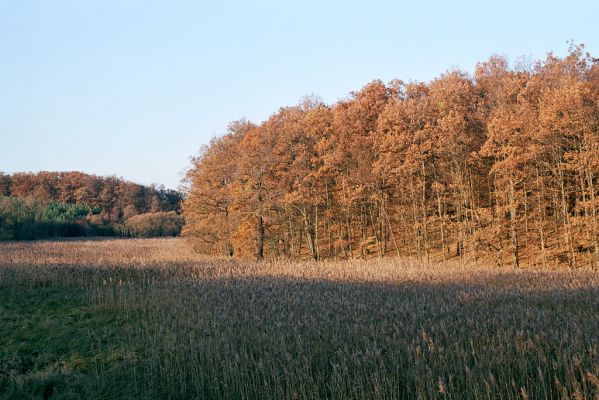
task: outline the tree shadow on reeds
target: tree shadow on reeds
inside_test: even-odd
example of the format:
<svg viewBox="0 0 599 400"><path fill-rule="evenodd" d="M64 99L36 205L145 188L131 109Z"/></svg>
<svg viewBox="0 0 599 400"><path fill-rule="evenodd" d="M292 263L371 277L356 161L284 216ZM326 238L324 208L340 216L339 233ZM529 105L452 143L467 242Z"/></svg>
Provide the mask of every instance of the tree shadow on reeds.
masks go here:
<svg viewBox="0 0 599 400"><path fill-rule="evenodd" d="M91 378L84 389L74 389L68 370L63 371L63 390L95 394L99 397L170 398L522 398L596 397L599 393L598 374L599 288L593 280L586 283L567 277L558 282L548 274L501 274L475 277L467 281L409 280L385 283L234 274L224 275L207 264L199 278L184 267L166 264L160 267L137 269L114 266L100 269L52 266L45 274L26 274L15 268L3 268L0 290L10 296L25 288L32 294L69 289L78 292L90 319L102 323L101 327L85 321L85 329L99 329L101 333L87 332L91 339L79 353L95 360L84 373ZM56 309L73 297L52 300Z"/></svg>
<svg viewBox="0 0 599 400"><path fill-rule="evenodd" d="M455 398L528 396L534 398L573 396L579 392L584 399L597 396L597 332L599 328L599 291L598 287L574 288L562 287L535 291L527 287L510 287L510 282L493 282L495 289L484 282L469 285L414 282L393 284L307 280L276 277L212 279L187 285L146 287L131 297L143 311L140 318L149 329L144 334L151 354L140 367L151 374L136 387L142 392L148 381L165 390L162 394L177 393L182 397L199 393L206 397L241 398L423 398L446 397Z"/></svg>

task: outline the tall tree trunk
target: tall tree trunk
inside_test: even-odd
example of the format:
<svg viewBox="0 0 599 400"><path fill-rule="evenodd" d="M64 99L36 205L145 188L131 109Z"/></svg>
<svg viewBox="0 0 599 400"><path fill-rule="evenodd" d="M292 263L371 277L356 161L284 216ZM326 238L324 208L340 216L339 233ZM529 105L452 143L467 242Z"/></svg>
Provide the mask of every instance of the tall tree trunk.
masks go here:
<svg viewBox="0 0 599 400"><path fill-rule="evenodd" d="M561 205L563 217L564 235L564 239L566 247L568 254L568 264L570 268L575 267L575 256L573 246L571 227L570 220L569 210L567 201L565 187L565 179L563 169L560 161L558 165L559 182L560 186L561 201Z"/></svg>
<svg viewBox="0 0 599 400"><path fill-rule="evenodd" d="M426 258L428 264L430 261L430 246L428 234L428 228L426 202L426 173L424 159L421 163L422 180L421 203L422 222L423 232L423 236L424 246Z"/></svg>
<svg viewBox="0 0 599 400"><path fill-rule="evenodd" d="M330 257L333 255L332 224L331 208L331 204L328 187L328 183L325 187L326 205L325 213L326 219L325 217L326 224L328 245L327 256ZM336 252L334 255L336 256Z"/></svg>
<svg viewBox="0 0 599 400"><path fill-rule="evenodd" d="M224 212L225 216L226 242L226 249L229 256L229 257L233 257L234 253L234 250L232 244L230 230L229 216L228 205L225 205Z"/></svg>
<svg viewBox="0 0 599 400"><path fill-rule="evenodd" d="M537 210L538 218L537 224L538 226L539 236L541 253L542 255L543 265L547 267L547 260L546 247L544 227L545 221L545 209L543 205L541 200L543 192L542 187L540 183L540 177L537 169L536 183L537 181L537 204L538 212Z"/></svg>
<svg viewBox="0 0 599 400"><path fill-rule="evenodd" d="M441 249L442 251L442 257L444 264L446 261L447 254L446 249L445 226L445 217L442 206L441 200L440 191L436 191L438 215L440 220Z"/></svg>
<svg viewBox="0 0 599 400"><path fill-rule="evenodd" d="M512 252L513 263L515 268L520 268L519 245L517 227L516 223L517 213L517 207L515 199L515 185L512 178L510 178L509 183L509 201L510 223L510 235L513 247Z"/></svg>
<svg viewBox="0 0 599 400"><path fill-rule="evenodd" d="M415 242L416 251L419 262L421 261L421 236L422 236L420 224L418 219L418 215L417 196L414 181L414 177L411 180L412 205L413 227L413 232L414 231L413 235Z"/></svg>
<svg viewBox="0 0 599 400"><path fill-rule="evenodd" d="M261 187L258 192L258 200L257 223L257 238L256 260L259 261L264 258L264 242L265 230L263 218L263 200Z"/></svg>
<svg viewBox="0 0 599 400"><path fill-rule="evenodd" d="M319 236L318 232L319 232L318 228L319 224L319 209L318 205L315 206L314 231L314 236L315 254L316 260L320 260L319 241Z"/></svg>
<svg viewBox="0 0 599 400"><path fill-rule="evenodd" d="M591 244L594 250L594 260L596 268L599 268L599 230L598 225L597 207L595 191L593 180L593 172L587 163L586 171L586 175L587 183L589 190L589 194L591 205L591 237L592 239Z"/></svg>
<svg viewBox="0 0 599 400"><path fill-rule="evenodd" d="M400 256L400 251L394 234L393 229L390 222L389 217L385 207L384 211L386 222L388 225L389 232L396 251L396 255L399 256Z"/></svg>

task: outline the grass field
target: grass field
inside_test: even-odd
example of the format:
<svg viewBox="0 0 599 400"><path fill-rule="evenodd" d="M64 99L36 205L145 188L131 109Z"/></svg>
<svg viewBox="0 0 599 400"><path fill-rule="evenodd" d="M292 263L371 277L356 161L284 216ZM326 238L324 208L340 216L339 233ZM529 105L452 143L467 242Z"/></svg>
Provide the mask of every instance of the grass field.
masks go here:
<svg viewBox="0 0 599 400"><path fill-rule="evenodd" d="M469 265L418 265L406 260L393 259L347 262L244 262L195 256L180 239L154 240L149 239L10 243L0 244L0 398L122 398L345 399L349 398L546 399L598 399L599 391L599 273L588 270L518 270Z"/></svg>

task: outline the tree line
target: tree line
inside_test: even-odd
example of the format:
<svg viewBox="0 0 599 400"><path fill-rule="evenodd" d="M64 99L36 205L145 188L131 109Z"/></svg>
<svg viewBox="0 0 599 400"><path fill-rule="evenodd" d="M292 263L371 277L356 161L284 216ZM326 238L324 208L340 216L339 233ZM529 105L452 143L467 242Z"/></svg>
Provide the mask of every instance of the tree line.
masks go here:
<svg viewBox="0 0 599 400"><path fill-rule="evenodd" d="M76 172L50 172L5 174L0 171L0 239L9 240L34 239L71 236L170 236L179 234L182 224L182 219L179 215L182 196L180 192L162 187L147 186L134 183L112 176L105 177Z"/></svg>
<svg viewBox="0 0 599 400"><path fill-rule="evenodd" d="M414 257L420 260L483 259L502 265L599 265L599 60L584 52L584 45L572 45L564 58L551 53L543 60L511 66L505 57L495 56L477 64L473 76L455 69L429 82L373 81L336 104L328 105L311 96L294 106L282 108L260 125L241 119L230 124L226 134L211 141L193 160L186 177L188 192L182 208L186 223L184 232L201 252L243 257L344 258L366 258L391 254Z"/></svg>

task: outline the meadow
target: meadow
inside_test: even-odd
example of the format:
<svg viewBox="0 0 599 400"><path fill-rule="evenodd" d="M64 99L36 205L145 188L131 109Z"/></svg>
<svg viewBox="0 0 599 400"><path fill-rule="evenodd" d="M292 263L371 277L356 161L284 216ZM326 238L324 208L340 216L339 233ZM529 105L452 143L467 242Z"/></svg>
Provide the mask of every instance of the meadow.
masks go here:
<svg viewBox="0 0 599 400"><path fill-rule="evenodd" d="M31 398L74 399L82 398L263 399L436 399L599 399L599 273L589 269L518 269L455 262L423 265L410 259L388 258L365 261L309 262L279 260L256 263L194 254L181 239L27 241L0 243L0 399Z"/></svg>

